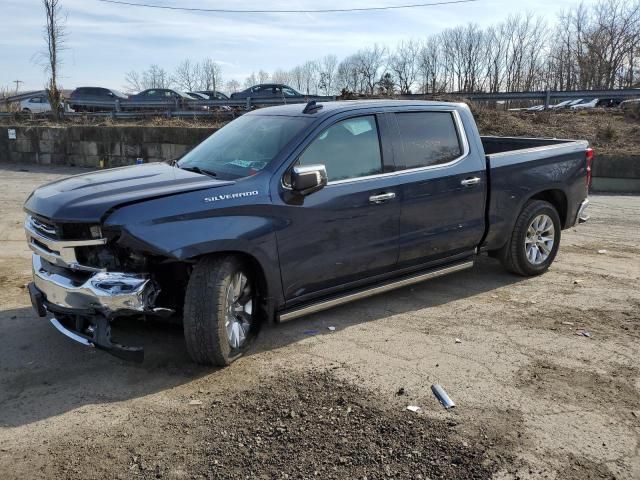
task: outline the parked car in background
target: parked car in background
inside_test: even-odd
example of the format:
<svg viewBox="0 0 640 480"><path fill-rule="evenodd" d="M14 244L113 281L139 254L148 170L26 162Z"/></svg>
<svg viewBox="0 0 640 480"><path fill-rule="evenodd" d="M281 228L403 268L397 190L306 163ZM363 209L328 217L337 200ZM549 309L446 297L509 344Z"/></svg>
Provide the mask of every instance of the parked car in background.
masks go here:
<svg viewBox="0 0 640 480"><path fill-rule="evenodd" d="M231 99L238 99L253 98L257 99L274 98L301 97L305 96L292 88L284 84L260 84L251 87L243 91L234 93L231 94Z"/></svg>
<svg viewBox="0 0 640 480"><path fill-rule="evenodd" d="M557 104L549 106L549 109L553 109L554 110L559 109L563 109L568 107L573 101L574 100L566 100Z"/></svg>
<svg viewBox="0 0 640 480"><path fill-rule="evenodd" d="M571 102L567 104L565 108L569 108L572 106L582 103L585 100L580 98L581 99L576 99L571 101Z"/></svg>
<svg viewBox="0 0 640 480"><path fill-rule="evenodd" d="M598 100L596 107L607 108L612 108L616 107L621 104L621 99L613 98L602 98Z"/></svg>
<svg viewBox="0 0 640 480"><path fill-rule="evenodd" d="M208 90L205 90L196 92L197 93L206 95L209 99L214 100L228 100L229 98L227 95L221 92L217 91Z"/></svg>
<svg viewBox="0 0 640 480"><path fill-rule="evenodd" d="M67 102L70 108L77 112L86 112L111 111L115 109L115 104L116 100L127 100L129 96L117 90L99 87L79 87L72 92ZM96 105L84 104L84 102L100 102Z"/></svg>
<svg viewBox="0 0 640 480"><path fill-rule="evenodd" d="M224 93L217 91L199 91L197 92L188 92L189 95L196 96L203 99L208 100L230 100ZM207 110L228 111L232 110L230 106L226 105L219 106L204 106L203 109Z"/></svg>
<svg viewBox="0 0 640 480"><path fill-rule="evenodd" d="M186 94L194 98L194 99L207 100L209 99L209 96L205 94L198 92L186 92Z"/></svg>
<svg viewBox="0 0 640 480"><path fill-rule="evenodd" d="M632 99L626 100L620 103L620 108L624 110L635 108L639 108L640 106L640 98L635 98L637 99Z"/></svg>
<svg viewBox="0 0 640 480"><path fill-rule="evenodd" d="M575 104L570 107L572 110L589 109L595 108L598 105L599 99L596 98L587 102Z"/></svg>
<svg viewBox="0 0 640 480"><path fill-rule="evenodd" d="M196 100L196 98L185 93L177 90L161 88L151 88L143 91L129 97L129 99L132 103L143 102L160 102L167 101L167 106L174 106L180 108L186 108L186 101L192 100ZM144 109L145 105L137 106L130 106L130 108L140 109L140 108ZM147 107L145 108L158 109L157 105Z"/></svg>
<svg viewBox="0 0 640 480"><path fill-rule="evenodd" d="M51 111L51 108L47 97L45 93L39 94L24 100L20 101L20 111L26 113L43 113Z"/></svg>

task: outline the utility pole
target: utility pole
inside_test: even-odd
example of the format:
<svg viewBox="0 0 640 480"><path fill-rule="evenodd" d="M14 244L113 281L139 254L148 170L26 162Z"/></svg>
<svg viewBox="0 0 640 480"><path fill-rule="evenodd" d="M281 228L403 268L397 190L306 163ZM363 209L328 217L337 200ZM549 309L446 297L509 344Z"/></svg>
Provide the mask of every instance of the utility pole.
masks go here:
<svg viewBox="0 0 640 480"><path fill-rule="evenodd" d="M18 93L19 89L19 85L25 82L21 81L23 80L15 80L13 81L16 85L16 94Z"/></svg>

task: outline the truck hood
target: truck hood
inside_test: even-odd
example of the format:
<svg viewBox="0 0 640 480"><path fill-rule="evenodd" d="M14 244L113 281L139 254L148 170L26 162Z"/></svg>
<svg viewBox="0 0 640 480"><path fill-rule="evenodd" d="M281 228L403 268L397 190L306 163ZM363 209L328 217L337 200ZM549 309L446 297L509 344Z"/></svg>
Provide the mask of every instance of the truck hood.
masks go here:
<svg viewBox="0 0 640 480"><path fill-rule="evenodd" d="M157 198L192 191L233 184L235 182L218 180L211 177L187 171L162 163L155 163L143 165L119 168L78 175L50 183L36 189L27 200L24 207L28 211L58 222L99 222L106 213L123 204L129 204L152 198Z"/></svg>

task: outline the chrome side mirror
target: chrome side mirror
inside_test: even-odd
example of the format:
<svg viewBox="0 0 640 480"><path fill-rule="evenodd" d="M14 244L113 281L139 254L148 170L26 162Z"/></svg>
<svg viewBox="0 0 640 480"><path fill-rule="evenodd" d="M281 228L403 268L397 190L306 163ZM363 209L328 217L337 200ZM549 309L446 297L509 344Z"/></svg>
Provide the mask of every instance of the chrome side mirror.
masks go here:
<svg viewBox="0 0 640 480"><path fill-rule="evenodd" d="M315 164L317 165L297 166L294 167L291 173L291 186L293 191L301 195L308 195L321 189L327 185L327 174L325 166L321 164Z"/></svg>

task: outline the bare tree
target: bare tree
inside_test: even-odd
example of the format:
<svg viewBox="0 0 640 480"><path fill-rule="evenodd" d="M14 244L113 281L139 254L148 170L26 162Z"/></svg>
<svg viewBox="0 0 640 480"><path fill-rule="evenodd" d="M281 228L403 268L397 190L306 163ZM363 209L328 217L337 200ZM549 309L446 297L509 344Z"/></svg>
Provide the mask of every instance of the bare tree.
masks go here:
<svg viewBox="0 0 640 480"><path fill-rule="evenodd" d="M384 64L386 52L386 48L376 44L371 48L367 48L358 52L356 56L359 73L361 76L363 85L365 90L364 93L373 94L378 80L381 76L381 70Z"/></svg>
<svg viewBox="0 0 640 480"><path fill-rule="evenodd" d="M319 81L319 67L318 62L314 61L307 61L301 66L302 82L302 88L307 95L312 94L317 94L318 87Z"/></svg>
<svg viewBox="0 0 640 480"><path fill-rule="evenodd" d="M418 62L419 46L417 42L410 40L409 41L400 43L389 57L389 68L393 73L399 87L401 94L410 94L412 87L418 76Z"/></svg>
<svg viewBox="0 0 640 480"><path fill-rule="evenodd" d="M319 70L319 78L318 87L323 91L325 95L330 95L334 90L334 85L337 63L338 63L336 55L330 54L325 56L318 62Z"/></svg>
<svg viewBox="0 0 640 480"><path fill-rule="evenodd" d="M200 88L201 74L201 67L199 63L193 62L189 59L185 59L175 69L173 77L173 82L182 90L187 92L196 90Z"/></svg>
<svg viewBox="0 0 640 480"><path fill-rule="evenodd" d="M131 71L125 74L125 89L129 92L138 92L146 89L159 88L169 88L173 85L173 80L166 70L159 66L154 64L149 67L148 69L141 72Z"/></svg>
<svg viewBox="0 0 640 480"><path fill-rule="evenodd" d="M45 33L46 53L41 54L45 59L45 70L49 75L49 79L47 82L48 99L54 119L58 120L61 104L61 99L62 95L58 83L58 76L61 64L60 54L64 47L64 43L66 35L64 21L59 0L42 0L45 11L46 19Z"/></svg>
<svg viewBox="0 0 640 480"><path fill-rule="evenodd" d="M232 79L227 82L227 91L230 93L234 93L239 91L240 87L240 82L235 79Z"/></svg>
<svg viewBox="0 0 640 480"><path fill-rule="evenodd" d="M263 84L268 82L270 77L269 73L261 69L258 73L257 80L258 78L258 83Z"/></svg>
<svg viewBox="0 0 640 480"><path fill-rule="evenodd" d="M136 71L131 70L125 74L125 83L124 90L130 93L138 92L144 89L142 85L142 80L140 74Z"/></svg>
<svg viewBox="0 0 640 480"><path fill-rule="evenodd" d="M422 88L422 93L437 93L444 89L442 81L442 71L441 36L431 36L420 49L418 63L419 74L421 78Z"/></svg>
<svg viewBox="0 0 640 480"><path fill-rule="evenodd" d="M207 58L201 62L199 73L199 89L210 91L215 91L222 88L223 83L221 66L210 58Z"/></svg>
<svg viewBox="0 0 640 480"><path fill-rule="evenodd" d="M271 78L274 83L286 84L288 85L292 83L292 77L291 72L286 71L282 69L276 69L271 76Z"/></svg>
<svg viewBox="0 0 640 480"><path fill-rule="evenodd" d="M244 85L245 88L249 88L259 83L260 83L257 76L256 76L255 72L252 72L249 76L245 78Z"/></svg>
<svg viewBox="0 0 640 480"><path fill-rule="evenodd" d="M143 86L147 89L154 88L170 88L173 82L170 76L165 69L155 64L152 64L147 70L143 72L142 79Z"/></svg>

